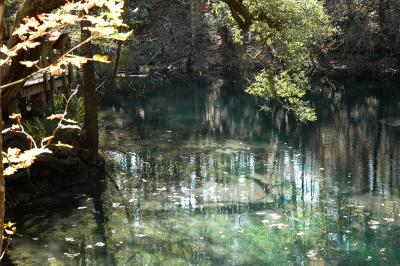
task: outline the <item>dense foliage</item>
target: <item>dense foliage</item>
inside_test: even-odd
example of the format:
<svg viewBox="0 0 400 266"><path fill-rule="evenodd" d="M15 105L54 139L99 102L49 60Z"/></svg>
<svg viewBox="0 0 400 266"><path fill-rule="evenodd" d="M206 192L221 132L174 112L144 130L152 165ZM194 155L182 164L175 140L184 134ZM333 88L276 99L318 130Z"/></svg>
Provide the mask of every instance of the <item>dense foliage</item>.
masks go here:
<svg viewBox="0 0 400 266"><path fill-rule="evenodd" d="M353 55L361 56L371 60L379 59L385 56L398 56L400 41L400 33L399 29L400 21L400 2L396 0L365 0L361 1L355 0L328 0L326 3L326 8L333 21L340 29L334 47L338 51L344 56Z"/></svg>
<svg viewBox="0 0 400 266"><path fill-rule="evenodd" d="M262 64L263 70L254 77L254 81L248 90L249 93L269 99L277 100L283 103L285 107L294 111L300 120L315 120L316 116L313 111L303 99L305 93L309 88L305 71L307 63L309 63L312 55L312 49L323 44L327 37L331 35L334 30L321 2L314 0L301 1L289 0L275 0L249 1L223 1L216 6L217 14L225 16L226 22L229 26L236 41L253 45L253 51L251 56Z"/></svg>

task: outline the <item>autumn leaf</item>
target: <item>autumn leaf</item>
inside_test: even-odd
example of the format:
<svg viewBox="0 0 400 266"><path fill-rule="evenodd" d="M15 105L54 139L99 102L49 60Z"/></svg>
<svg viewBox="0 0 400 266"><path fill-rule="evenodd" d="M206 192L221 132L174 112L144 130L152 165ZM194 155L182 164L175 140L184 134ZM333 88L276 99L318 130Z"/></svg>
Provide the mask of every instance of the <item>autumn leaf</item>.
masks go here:
<svg viewBox="0 0 400 266"><path fill-rule="evenodd" d="M26 67L30 68L37 64L39 61L40 60L35 60L37 61L20 61L19 63L26 66Z"/></svg>
<svg viewBox="0 0 400 266"><path fill-rule="evenodd" d="M48 40L51 42L53 42L57 41L60 36L61 36L61 32L57 31L55 31L51 32L48 36Z"/></svg>
<svg viewBox="0 0 400 266"><path fill-rule="evenodd" d="M7 54L8 52L9 51L7 46L3 44L4 45L0 48L0 52L4 54Z"/></svg>
<svg viewBox="0 0 400 266"><path fill-rule="evenodd" d="M42 43L38 42L28 42L26 43L26 47L28 47L28 48L32 49L40 45Z"/></svg>
<svg viewBox="0 0 400 266"><path fill-rule="evenodd" d="M79 56L73 55L68 55L66 59L66 61L74 65L79 68L81 68L82 64L88 63L87 62L87 58Z"/></svg>
<svg viewBox="0 0 400 266"><path fill-rule="evenodd" d="M81 128L79 126L75 125L61 125L61 127L60 125L61 129L76 129L80 130Z"/></svg>
<svg viewBox="0 0 400 266"><path fill-rule="evenodd" d="M78 20L78 16L70 14L67 14L63 16L61 20L61 23L66 24L71 24L77 21Z"/></svg>
<svg viewBox="0 0 400 266"><path fill-rule="evenodd" d="M57 119L59 120L63 119L64 115L62 114L53 114L47 117L48 120L53 120Z"/></svg>
<svg viewBox="0 0 400 266"><path fill-rule="evenodd" d="M54 70L50 72L51 76L55 76L61 74L61 69L59 68L55 69Z"/></svg>
<svg viewBox="0 0 400 266"><path fill-rule="evenodd" d="M113 38L117 40L123 41L127 40L130 35L131 35L133 31L128 31L130 32L122 33L118 33L112 36L112 38Z"/></svg>
<svg viewBox="0 0 400 266"><path fill-rule="evenodd" d="M65 118L62 120L68 123L77 124L78 122L74 120Z"/></svg>
<svg viewBox="0 0 400 266"><path fill-rule="evenodd" d="M2 134L4 134L12 130L9 128L6 129L5 128L2 132Z"/></svg>
<svg viewBox="0 0 400 266"><path fill-rule="evenodd" d="M4 45L0 48L0 52L10 57L13 57L17 55L16 51L15 51L12 49L8 49L8 47Z"/></svg>
<svg viewBox="0 0 400 266"><path fill-rule="evenodd" d="M7 234L9 235L13 235L15 232L11 230L7 229L4 229Z"/></svg>
<svg viewBox="0 0 400 266"><path fill-rule="evenodd" d="M10 129L15 131L16 130L20 130L21 128L21 126L16 124L14 124L10 127L12 128Z"/></svg>
<svg viewBox="0 0 400 266"><path fill-rule="evenodd" d="M109 61L107 56L105 55L101 55L97 54L93 56L93 60L100 62L106 63L110 63L110 61Z"/></svg>
<svg viewBox="0 0 400 266"><path fill-rule="evenodd" d="M48 137L44 138L43 137L42 142L47 142L55 138L53 137L55 136L50 136Z"/></svg>
<svg viewBox="0 0 400 266"><path fill-rule="evenodd" d="M13 174L18 170L13 167L7 167L4 171L4 175L7 176L9 176Z"/></svg>
<svg viewBox="0 0 400 266"><path fill-rule="evenodd" d="M58 147L69 148L70 149L74 147L72 146L67 144L61 143L60 141L55 145Z"/></svg>
<svg viewBox="0 0 400 266"><path fill-rule="evenodd" d="M14 113L8 117L11 119L21 119L21 114L17 113Z"/></svg>
<svg viewBox="0 0 400 266"><path fill-rule="evenodd" d="M11 222L12 221L8 221L5 225L4 223L4 227L7 228L11 228L16 224Z"/></svg>
<svg viewBox="0 0 400 266"><path fill-rule="evenodd" d="M21 24L13 33L12 35L16 35L21 36L25 34L26 34L29 29L29 27L27 25L23 24Z"/></svg>

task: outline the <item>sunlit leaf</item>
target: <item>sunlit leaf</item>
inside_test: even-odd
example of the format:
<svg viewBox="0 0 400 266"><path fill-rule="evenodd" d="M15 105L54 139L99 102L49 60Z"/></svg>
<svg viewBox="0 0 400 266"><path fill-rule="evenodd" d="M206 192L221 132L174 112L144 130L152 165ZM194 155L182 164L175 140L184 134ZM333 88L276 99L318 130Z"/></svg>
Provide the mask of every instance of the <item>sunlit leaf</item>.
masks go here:
<svg viewBox="0 0 400 266"><path fill-rule="evenodd" d="M117 40L123 41L127 40L129 36L134 32L132 31L128 31L130 32L122 33L118 33L112 36L112 38L116 39Z"/></svg>
<svg viewBox="0 0 400 266"><path fill-rule="evenodd" d="M69 123L77 124L78 122L74 120L65 118L62 120Z"/></svg>
<svg viewBox="0 0 400 266"><path fill-rule="evenodd" d="M61 74L61 70L62 69L59 68L55 69L50 72L51 76L55 76Z"/></svg>
<svg viewBox="0 0 400 266"><path fill-rule="evenodd" d="M21 119L21 114L17 113L14 113L8 117L11 119Z"/></svg>
<svg viewBox="0 0 400 266"><path fill-rule="evenodd" d="M15 232L11 230L7 229L5 229L5 232L9 235L13 235Z"/></svg>
<svg viewBox="0 0 400 266"><path fill-rule="evenodd" d="M107 56L105 55L101 55L97 54L93 56L93 60L100 62L106 63L110 63L110 61L109 61Z"/></svg>
<svg viewBox="0 0 400 266"><path fill-rule="evenodd" d="M11 222L12 221L8 221L5 225L4 223L4 227L7 228L11 228L16 224Z"/></svg>
<svg viewBox="0 0 400 266"><path fill-rule="evenodd" d="M61 35L61 32L57 31L55 31L51 32L48 36L48 40L51 42L54 42L58 40Z"/></svg>
<svg viewBox="0 0 400 266"><path fill-rule="evenodd" d="M53 120L57 119L59 120L63 119L64 115L62 114L53 114L47 117L48 120Z"/></svg>
<svg viewBox="0 0 400 266"><path fill-rule="evenodd" d="M79 126L75 125L61 125L61 128L64 129L76 129L80 130L81 128Z"/></svg>
<svg viewBox="0 0 400 266"><path fill-rule="evenodd" d="M26 66L26 67L30 68L36 65L39 61L40 60L35 60L37 61L20 61L19 63Z"/></svg>
<svg viewBox="0 0 400 266"><path fill-rule="evenodd" d="M64 148L69 148L69 149L73 148L73 146L59 142L56 144L56 146Z"/></svg>
<svg viewBox="0 0 400 266"><path fill-rule="evenodd" d="M48 137L44 138L43 137L42 142L47 142L55 138L53 137L55 136L50 136Z"/></svg>
<svg viewBox="0 0 400 266"><path fill-rule="evenodd" d="M13 167L8 167L6 168L5 168L3 173L4 173L5 176L9 176L13 174L18 170Z"/></svg>

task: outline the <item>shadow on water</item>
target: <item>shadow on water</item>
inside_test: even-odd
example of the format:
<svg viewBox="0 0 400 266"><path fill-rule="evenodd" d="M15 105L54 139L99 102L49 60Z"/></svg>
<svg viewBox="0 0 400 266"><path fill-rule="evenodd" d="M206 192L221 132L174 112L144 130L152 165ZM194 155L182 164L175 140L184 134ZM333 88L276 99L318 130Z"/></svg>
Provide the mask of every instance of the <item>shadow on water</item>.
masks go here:
<svg viewBox="0 0 400 266"><path fill-rule="evenodd" d="M399 95L391 82L370 83L318 80L310 99L315 105L319 118L316 123L300 124L289 114L277 106L272 106L269 113L259 112L261 101L243 93L243 84L234 78L209 77L197 79L160 79L142 83L126 79L119 81L120 94L108 99L104 111L106 118L101 138L102 148L106 156L114 164L110 178L86 189L57 195L34 205L40 208L14 214L21 236L16 237L10 259L17 265L189 265L295 265L299 264L392 265L400 263L400 208L399 203L400 117Z"/></svg>
<svg viewBox="0 0 400 266"><path fill-rule="evenodd" d="M87 265L87 258L99 265L115 265L112 253L108 252L104 225L106 224L106 220L103 209L102 194L105 188L104 180L95 184L66 191L50 197L45 197L35 201L30 205L15 210L6 220L16 221L18 229L24 228L18 231L16 238L22 243L22 247L16 246L12 243L8 257L2 265L36 265L46 263L53 266L52 262L58 260L63 261L68 258L67 264L72 263L75 265ZM88 252L87 246L93 243L105 243L98 246L105 248L99 248L92 252ZM76 214L77 210L84 210L88 208L91 208L91 213L87 215ZM92 221L91 225L87 227L86 219ZM15 252L18 259L16 260L12 259Z"/></svg>

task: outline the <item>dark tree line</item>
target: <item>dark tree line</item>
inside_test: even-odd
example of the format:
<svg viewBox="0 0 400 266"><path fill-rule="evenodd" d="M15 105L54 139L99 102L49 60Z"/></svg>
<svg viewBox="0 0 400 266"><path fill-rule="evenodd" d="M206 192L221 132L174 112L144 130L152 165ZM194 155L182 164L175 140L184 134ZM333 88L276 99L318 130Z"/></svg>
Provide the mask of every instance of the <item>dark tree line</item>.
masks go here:
<svg viewBox="0 0 400 266"><path fill-rule="evenodd" d="M361 55L369 58L387 56L398 56L400 44L400 1L396 0L327 0L326 5L328 13L331 17L333 22L341 29L338 33L336 47L344 55Z"/></svg>

